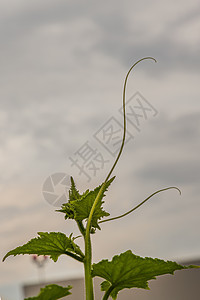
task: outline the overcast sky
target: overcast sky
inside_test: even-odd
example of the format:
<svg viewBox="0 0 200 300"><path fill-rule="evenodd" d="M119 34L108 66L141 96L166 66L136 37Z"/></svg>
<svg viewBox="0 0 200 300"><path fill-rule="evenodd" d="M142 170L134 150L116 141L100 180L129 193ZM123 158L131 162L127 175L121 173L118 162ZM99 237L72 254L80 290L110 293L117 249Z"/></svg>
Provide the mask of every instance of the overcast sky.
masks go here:
<svg viewBox="0 0 200 300"><path fill-rule="evenodd" d="M63 215L55 212L56 207L48 202L58 203L56 195L62 196L68 184L69 175L73 175L79 189L83 191L102 182L113 162L119 143L114 143L113 136L108 135L109 128L117 132L115 141L119 142L122 122L121 107L121 97L125 75L132 64L139 59L146 56L154 56L158 62L144 61L135 68L128 81L127 93L128 130L126 148L114 173L117 177L107 193L105 208L113 216L122 213L136 205L156 190L170 186L177 186L182 190L182 197L175 189L156 196L132 215L118 221L102 224L102 229L93 237L94 245L93 261L108 258L130 248L136 255L157 257L167 259L186 259L200 258L199 212L200 208L200 161L199 157L200 149L200 58L200 5L198 0L184 1L111 1L102 2L92 1L12 0L8 1L0 0L0 79L0 185L1 199L0 220L1 258L8 251L26 242L37 235L37 231L61 231L67 234L77 230L71 221L66 222ZM11 285L37 280L37 270L28 256L19 256L0 263L0 286ZM80 275L83 267L67 258L61 257L57 264L50 262L46 265L46 279L52 279ZM43 195L45 182L48 190L50 180L62 178L66 181L66 186L58 186L48 194ZM91 151L91 160L85 161L81 175L79 168L83 163L80 153L87 145ZM12 296L7 295L7 300L15 300ZM2 292L6 293L5 287Z"/></svg>

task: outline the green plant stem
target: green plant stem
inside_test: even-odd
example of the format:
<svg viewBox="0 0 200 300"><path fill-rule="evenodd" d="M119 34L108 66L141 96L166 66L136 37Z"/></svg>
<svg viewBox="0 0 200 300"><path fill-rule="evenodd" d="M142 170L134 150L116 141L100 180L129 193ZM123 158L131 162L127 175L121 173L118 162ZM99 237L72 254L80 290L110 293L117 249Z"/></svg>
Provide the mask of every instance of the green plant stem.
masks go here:
<svg viewBox="0 0 200 300"><path fill-rule="evenodd" d="M85 229L83 225L82 221L76 221L76 222L78 226L79 230L83 236L84 238L85 234Z"/></svg>
<svg viewBox="0 0 200 300"><path fill-rule="evenodd" d="M105 180L106 183L109 179L120 157L122 153L125 142L126 132L126 116L125 105L126 87L128 78L130 73L135 66L142 61L145 60L149 59L155 61L153 62L157 62L154 58L150 57L146 57L139 60L135 63L132 66L127 73L126 77L125 78L123 90L123 123L123 134L122 143L117 157L112 167Z"/></svg>
<svg viewBox="0 0 200 300"><path fill-rule="evenodd" d="M93 283L91 275L92 261L92 250L90 233L91 227L92 217L96 206L98 202L101 198L103 192L104 192L106 184L106 182L104 182L100 189L100 190L97 196L91 209L89 217L87 223L85 237L85 261L84 265L85 269L85 282L86 296L86 300L92 300L94 299L93 290Z"/></svg>
<svg viewBox="0 0 200 300"><path fill-rule="evenodd" d="M93 290L93 285L91 276L92 260L92 252L90 234L92 218L96 207L98 203L101 199L102 194L104 193L106 184L110 177L120 157L125 143L126 129L126 119L125 106L125 102L126 86L128 77L132 69L140 62L144 60L149 59L156 61L154 58L150 57L146 57L139 60L134 64L132 66L129 70L125 78L124 86L123 91L123 110L124 124L124 128L122 142L118 155L113 165L106 178L97 195L90 212L87 223L85 235L85 264L84 262L85 270L85 280L86 296L86 300L92 300L94 299Z"/></svg>
<svg viewBox="0 0 200 300"><path fill-rule="evenodd" d="M111 293L114 288L115 287L111 286L109 288L104 295L105 296L101 299L103 300L107 300L109 297Z"/></svg>
<svg viewBox="0 0 200 300"><path fill-rule="evenodd" d="M141 206L146 202L152 197L158 193L162 192L163 191L169 190L170 189L174 189L178 190L181 195L181 193L180 189L176 188L178 187L169 187L167 188L166 188L159 190L155 192L149 196L144 200L136 206L127 212L123 214L116 217L114 217L107 219L99 221L99 223L103 223L109 221L115 220L123 217L126 216L134 211Z"/></svg>
<svg viewBox="0 0 200 300"><path fill-rule="evenodd" d="M93 286L93 282L91 274L92 256L92 251L90 233L88 237L86 233L85 240L85 258L84 262L85 278L85 286L86 300L94 300Z"/></svg>

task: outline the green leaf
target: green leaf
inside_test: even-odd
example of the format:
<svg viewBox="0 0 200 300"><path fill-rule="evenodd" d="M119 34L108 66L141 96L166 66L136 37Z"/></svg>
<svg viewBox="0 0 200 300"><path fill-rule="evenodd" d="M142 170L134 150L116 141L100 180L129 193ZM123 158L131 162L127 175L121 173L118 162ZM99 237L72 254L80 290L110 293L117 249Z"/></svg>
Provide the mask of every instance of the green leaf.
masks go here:
<svg viewBox="0 0 200 300"><path fill-rule="evenodd" d="M23 300L56 300L71 294L72 293L68 291L72 288L71 286L65 287L60 286L55 284L50 284L52 285L48 285L44 288L42 288L41 287L39 295L35 297L30 297Z"/></svg>
<svg viewBox="0 0 200 300"><path fill-rule="evenodd" d="M92 207L99 191L102 185L96 188L92 191L87 190L83 195L78 196L77 191L75 188L74 180L72 182L70 194L70 200L66 203L62 205L62 210L57 210L66 214L65 217L67 219L74 219L77 221L82 221L88 218ZM92 219L92 227L100 229L98 222L102 217L109 216L109 213L105 212L102 207L103 203L102 198L106 195L103 193L99 202L95 209ZM115 177L112 177L106 184L104 193L105 192ZM71 200L76 198L77 196L76 200Z"/></svg>
<svg viewBox="0 0 200 300"><path fill-rule="evenodd" d="M58 232L59 233L54 232L46 233L40 232L38 233L39 237L31 239L29 242L22 246L20 246L8 252L3 259L3 262L8 256L12 255L17 256L15 255L24 254L50 255L51 259L56 262L58 258L61 254L66 254L71 256L75 258L80 258L79 260L83 259L83 254L78 245L76 245L71 237L69 239L65 234Z"/></svg>
<svg viewBox="0 0 200 300"><path fill-rule="evenodd" d="M97 276L106 279L101 285L102 290L108 292L108 288L111 293L110 294L113 299L116 299L119 291L125 288L134 288L132 287L140 288L149 289L148 280L156 279L155 275L156 276L167 274L173 274L175 270L178 270L191 268L195 268L197 266L183 266L176 263L177 262L166 261L158 259L148 258L149 257L143 258L135 255L129 250L121 254L113 257L112 261L103 260L96 264L93 264L92 277Z"/></svg>
<svg viewBox="0 0 200 300"><path fill-rule="evenodd" d="M76 187L73 177L70 177L71 181L71 186L69 192L69 201L72 201L80 199L81 195L80 196L78 189L77 191Z"/></svg>

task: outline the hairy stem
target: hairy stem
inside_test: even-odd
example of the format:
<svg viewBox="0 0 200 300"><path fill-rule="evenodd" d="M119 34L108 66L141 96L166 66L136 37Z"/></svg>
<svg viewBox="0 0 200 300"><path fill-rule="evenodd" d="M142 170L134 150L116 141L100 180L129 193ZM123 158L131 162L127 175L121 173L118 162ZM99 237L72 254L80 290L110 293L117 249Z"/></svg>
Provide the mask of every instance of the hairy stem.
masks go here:
<svg viewBox="0 0 200 300"><path fill-rule="evenodd" d="M155 192L149 196L144 200L136 206L127 212L123 214L116 217L114 217L107 219L99 221L99 223L103 223L109 221L115 220L123 217L126 216L134 211L141 206L151 198L155 195L163 191L169 190L170 189L174 189L178 190L181 195L181 193L180 189L176 188L178 187L169 187L167 188L166 188L159 190Z"/></svg>
<svg viewBox="0 0 200 300"><path fill-rule="evenodd" d="M107 182L104 182L97 196L91 209L87 224L85 236L85 261L84 265L85 269L85 282L86 296L86 300L92 300L94 299L93 290L93 283L91 275L92 261L92 250L90 233L92 217L96 206L95 203L98 203L99 199L101 199L101 196L105 189L106 183Z"/></svg>
<svg viewBox="0 0 200 300"><path fill-rule="evenodd" d="M91 274L92 256L92 249L91 244L90 233L88 237L86 234L85 239L85 258L84 262L85 278L85 286L86 300L94 300L93 286L93 282Z"/></svg>

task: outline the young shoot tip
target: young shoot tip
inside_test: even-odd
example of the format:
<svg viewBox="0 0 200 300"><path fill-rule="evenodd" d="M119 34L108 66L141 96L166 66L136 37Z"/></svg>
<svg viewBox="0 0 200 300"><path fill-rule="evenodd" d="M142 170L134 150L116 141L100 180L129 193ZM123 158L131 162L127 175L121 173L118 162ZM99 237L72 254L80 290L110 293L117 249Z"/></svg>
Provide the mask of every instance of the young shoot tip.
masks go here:
<svg viewBox="0 0 200 300"><path fill-rule="evenodd" d="M178 194L182 195L181 190L177 187L169 187L165 189L175 189L180 193Z"/></svg>
<svg viewBox="0 0 200 300"><path fill-rule="evenodd" d="M181 190L179 188L175 187L178 191L181 197L182 193Z"/></svg>
<svg viewBox="0 0 200 300"><path fill-rule="evenodd" d="M141 59L137 62L148 59L150 59L154 61L156 64L157 62L157 60L153 57L145 57Z"/></svg>

